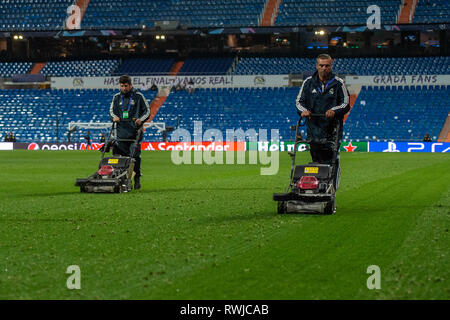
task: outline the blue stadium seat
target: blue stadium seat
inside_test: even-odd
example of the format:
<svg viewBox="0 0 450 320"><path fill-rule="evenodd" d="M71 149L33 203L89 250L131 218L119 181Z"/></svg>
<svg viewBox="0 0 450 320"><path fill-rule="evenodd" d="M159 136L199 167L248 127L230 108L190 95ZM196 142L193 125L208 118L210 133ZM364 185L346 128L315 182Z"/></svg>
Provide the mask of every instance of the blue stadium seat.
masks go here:
<svg viewBox="0 0 450 320"><path fill-rule="evenodd" d="M33 65L33 63L29 62L0 62L0 76L9 78L16 74L25 74L29 73Z"/></svg>
<svg viewBox="0 0 450 320"><path fill-rule="evenodd" d="M195 58L187 59L179 72L179 75L203 75L207 74L220 75L225 75L230 69L234 60L234 57L228 57L224 58Z"/></svg>
<svg viewBox="0 0 450 320"><path fill-rule="evenodd" d="M413 23L448 23L450 20L450 2L447 0L422 0L417 2L417 6L414 15L413 19Z"/></svg>
<svg viewBox="0 0 450 320"><path fill-rule="evenodd" d="M226 0L206 1L190 0L168 1L163 0L143 1L133 1L133 10L130 9L129 3L117 0L104 1L102 0L91 0L82 22L82 27L91 28L107 27L112 28L122 27L133 28L143 28L143 26L154 26L155 22L166 21L176 21L186 26L201 27L242 26L258 26L260 17L266 1L264 0Z"/></svg>
<svg viewBox="0 0 450 320"><path fill-rule="evenodd" d="M122 64L115 70L114 75L120 75L124 74L135 75L164 75L168 74L171 68L174 63L174 59L156 59L140 58L135 59L128 59L124 60Z"/></svg>
<svg viewBox="0 0 450 320"><path fill-rule="evenodd" d="M0 11L2 15L2 20L0 23L0 31L15 31L32 30L36 31L43 30L57 30L62 28L67 15L66 11L69 6L73 4L73 0L44 0L40 1L20 0L9 0L0 2Z"/></svg>
<svg viewBox="0 0 450 320"><path fill-rule="evenodd" d="M69 122L73 121L88 122L109 122L109 106L113 95L118 90L90 90L86 89L68 90L39 90L10 89L6 90L0 90L0 108L3 112L0 115L0 135L5 132L12 131L19 142L56 142L57 134L60 142L65 141ZM77 142L84 142L83 137L86 131L80 130L72 134L72 141ZM143 91L146 97L150 103L157 93L152 91ZM55 124L58 123L58 131Z"/></svg>
<svg viewBox="0 0 450 320"><path fill-rule="evenodd" d="M68 61L52 62L48 62L40 72L48 76L69 77L79 77L83 76L87 77L90 76L94 77L103 76L108 76L112 75L114 70L118 68L120 61L118 60L81 60L79 61Z"/></svg>
<svg viewBox="0 0 450 320"><path fill-rule="evenodd" d="M433 140L436 141L448 114L448 107L447 102L450 97L450 90L437 86L429 88L413 86L411 89L407 86L395 91L389 90L379 91L374 87L361 90L348 118L344 127L344 137L354 140L359 139L371 139L375 135L377 140L396 140L400 141L405 140L413 141L422 140L425 133L429 133Z"/></svg>

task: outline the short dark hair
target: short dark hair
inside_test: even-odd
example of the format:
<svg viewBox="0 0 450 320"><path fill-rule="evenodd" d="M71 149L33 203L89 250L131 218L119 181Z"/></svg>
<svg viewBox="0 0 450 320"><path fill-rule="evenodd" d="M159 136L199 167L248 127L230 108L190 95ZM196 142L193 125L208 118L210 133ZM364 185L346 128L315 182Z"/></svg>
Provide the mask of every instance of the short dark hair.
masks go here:
<svg viewBox="0 0 450 320"><path fill-rule="evenodd" d="M322 59L333 60L333 58L328 54L320 54L317 56L317 60Z"/></svg>
<svg viewBox="0 0 450 320"><path fill-rule="evenodd" d="M131 80L130 76L126 75L122 75L119 80L119 83L122 84L131 84Z"/></svg>

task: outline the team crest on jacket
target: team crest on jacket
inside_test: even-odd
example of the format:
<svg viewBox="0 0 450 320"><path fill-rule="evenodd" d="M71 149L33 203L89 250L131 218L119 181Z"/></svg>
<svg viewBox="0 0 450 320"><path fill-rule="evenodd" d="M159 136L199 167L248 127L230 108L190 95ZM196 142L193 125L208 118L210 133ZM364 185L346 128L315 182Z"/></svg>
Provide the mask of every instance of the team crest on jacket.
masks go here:
<svg viewBox="0 0 450 320"><path fill-rule="evenodd" d="M312 91L313 95L315 93L317 93L316 89L313 89Z"/></svg>
<svg viewBox="0 0 450 320"><path fill-rule="evenodd" d="M131 105L134 105L135 103L134 99L133 101L132 99L130 102Z"/></svg>
<svg viewBox="0 0 450 320"><path fill-rule="evenodd" d="M333 88L329 90L329 92L332 96L334 93L334 89Z"/></svg>

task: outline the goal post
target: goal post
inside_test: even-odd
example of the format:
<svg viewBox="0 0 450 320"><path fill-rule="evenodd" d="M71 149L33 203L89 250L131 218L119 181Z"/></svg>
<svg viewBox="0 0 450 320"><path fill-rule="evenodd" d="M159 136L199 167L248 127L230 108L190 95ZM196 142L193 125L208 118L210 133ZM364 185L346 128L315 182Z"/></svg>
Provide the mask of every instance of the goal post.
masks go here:
<svg viewBox="0 0 450 320"><path fill-rule="evenodd" d="M68 127L68 131L74 131L74 129L100 130L102 130L110 128L112 124L111 122L69 122ZM164 122L146 122L145 121L144 126L145 129L152 128L156 129L158 133L160 133L166 130L166 126Z"/></svg>

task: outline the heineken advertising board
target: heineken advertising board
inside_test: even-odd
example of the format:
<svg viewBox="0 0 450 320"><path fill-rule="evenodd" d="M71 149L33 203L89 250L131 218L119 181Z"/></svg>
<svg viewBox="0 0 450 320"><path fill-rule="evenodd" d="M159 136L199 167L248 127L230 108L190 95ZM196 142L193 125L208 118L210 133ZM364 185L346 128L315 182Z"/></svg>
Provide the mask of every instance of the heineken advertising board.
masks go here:
<svg viewBox="0 0 450 320"><path fill-rule="evenodd" d="M246 150L251 151L293 151L294 147L294 141L282 141L280 142L247 142L247 146ZM368 152L368 142L355 142L349 141L351 142L342 142L340 148L342 152ZM297 147L297 152L307 151L307 143L300 143Z"/></svg>

